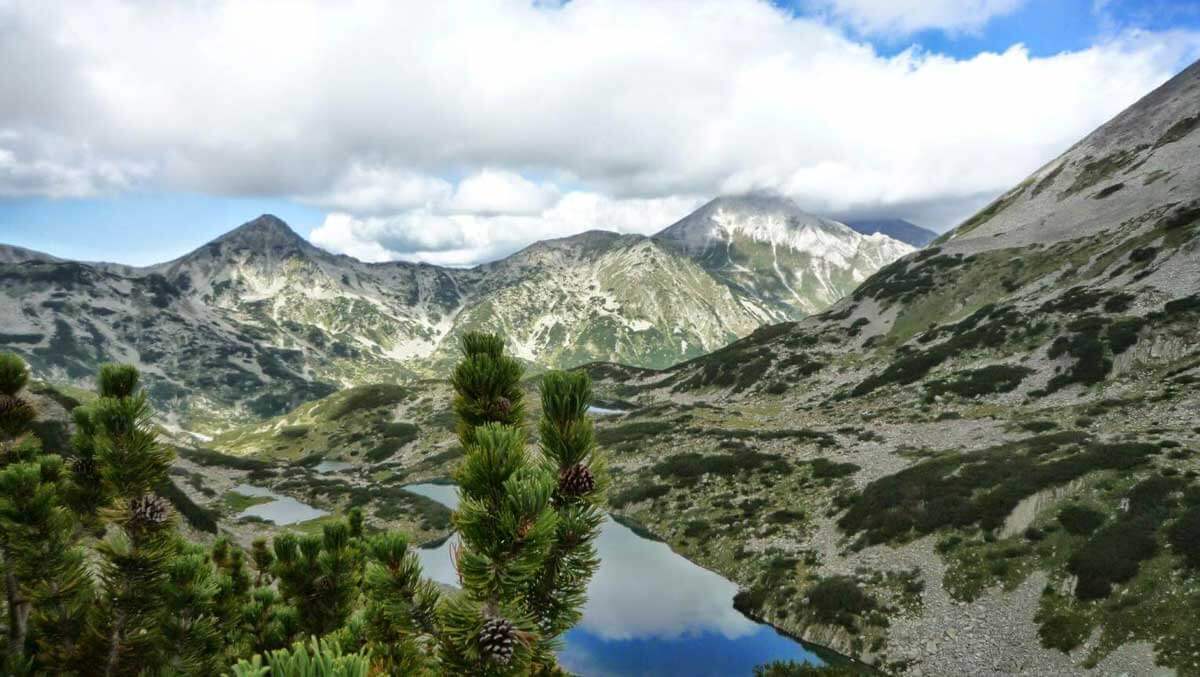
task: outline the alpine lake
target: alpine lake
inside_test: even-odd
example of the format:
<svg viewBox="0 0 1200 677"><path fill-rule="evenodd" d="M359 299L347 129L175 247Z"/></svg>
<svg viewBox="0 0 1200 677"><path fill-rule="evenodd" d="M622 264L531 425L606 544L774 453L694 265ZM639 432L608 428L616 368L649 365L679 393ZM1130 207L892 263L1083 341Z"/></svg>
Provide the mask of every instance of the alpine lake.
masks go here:
<svg viewBox="0 0 1200 677"><path fill-rule="evenodd" d="M750 620L732 607L737 585L673 552L666 544L644 536L608 516L595 543L601 563L590 585L581 623L564 635L559 660L568 671L588 677L671 675L698 677L749 676L757 665L777 660L791 660L819 665L848 660L834 652L797 641L767 626ZM455 535L417 550L426 576L437 582L456 587L458 582L451 555L459 537ZM407 491L430 498L454 510L458 505L458 489L455 485L426 483L406 486Z"/></svg>

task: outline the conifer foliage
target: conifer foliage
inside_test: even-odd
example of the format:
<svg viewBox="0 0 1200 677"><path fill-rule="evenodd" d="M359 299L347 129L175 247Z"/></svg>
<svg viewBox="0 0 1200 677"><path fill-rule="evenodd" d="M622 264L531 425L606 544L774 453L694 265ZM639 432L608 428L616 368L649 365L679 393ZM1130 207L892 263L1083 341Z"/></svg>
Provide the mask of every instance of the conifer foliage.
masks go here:
<svg viewBox="0 0 1200 677"><path fill-rule="evenodd" d="M454 407L460 418L458 432L467 456L455 476L460 488L460 506L453 519L463 541L455 561L465 594L448 600L444 607L443 653L449 667L467 673L496 675L550 673L557 669L553 653L556 638L579 620L587 585L598 564L593 545L602 517L598 507L604 474L595 450L594 435L586 414L591 394L587 375L550 372L542 380L541 454L529 453L523 421L522 369L518 361L504 354L502 341L493 335L467 334L462 341L464 357L451 378L456 392Z"/></svg>
<svg viewBox="0 0 1200 677"><path fill-rule="evenodd" d="M205 547L182 538L172 504L157 491L168 484L173 451L160 442L136 368L105 364L97 374L98 398L72 412L75 430L70 449L46 450L30 431L38 412L24 393L29 371L17 356L0 353L0 568L4 581L0 674L313 676L354 677L376 674L561 675L554 653L560 635L579 621L588 583L598 564L594 543L604 516L599 508L607 479L587 413L592 390L586 375L553 371L542 378L538 447L528 444L522 368L495 335L469 334L462 340L463 358L452 374L459 438L467 454L454 476L460 487L460 505L452 520L462 542L454 557L462 590L446 593L423 577L417 555L405 535L388 532L368 534L363 514L356 508L315 535L282 534L244 550L222 537Z"/></svg>

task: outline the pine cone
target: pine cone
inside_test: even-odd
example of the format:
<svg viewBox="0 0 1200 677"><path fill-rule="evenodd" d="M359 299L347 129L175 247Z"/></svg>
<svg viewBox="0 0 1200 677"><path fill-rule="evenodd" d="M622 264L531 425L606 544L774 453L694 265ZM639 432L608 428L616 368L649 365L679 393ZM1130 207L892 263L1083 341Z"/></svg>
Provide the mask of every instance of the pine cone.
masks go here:
<svg viewBox="0 0 1200 677"><path fill-rule="evenodd" d="M505 665L511 661L517 639L517 628L508 620L501 617L493 617L486 621L478 636L478 640L483 657L500 664Z"/></svg>
<svg viewBox="0 0 1200 677"><path fill-rule="evenodd" d="M133 526L143 528L157 527L166 523L169 515L169 506L167 500L154 494L147 494L141 497L133 499L129 504L130 514L130 520Z"/></svg>
<svg viewBox="0 0 1200 677"><path fill-rule="evenodd" d="M507 418L511 411L512 407L512 403L508 398L501 396L492 403L492 409L494 417L498 419L503 419Z"/></svg>
<svg viewBox="0 0 1200 677"><path fill-rule="evenodd" d="M593 491L595 487L595 479L589 468L582 464L577 464L560 472L558 486L560 494L571 496L580 496L585 495Z"/></svg>
<svg viewBox="0 0 1200 677"><path fill-rule="evenodd" d="M82 480L91 481L99 478L99 467L93 458L89 457L77 457L71 460L72 471L75 477Z"/></svg>
<svg viewBox="0 0 1200 677"><path fill-rule="evenodd" d="M36 412L30 403L19 397L0 394L0 429L10 435L17 435L25 430L36 419Z"/></svg>

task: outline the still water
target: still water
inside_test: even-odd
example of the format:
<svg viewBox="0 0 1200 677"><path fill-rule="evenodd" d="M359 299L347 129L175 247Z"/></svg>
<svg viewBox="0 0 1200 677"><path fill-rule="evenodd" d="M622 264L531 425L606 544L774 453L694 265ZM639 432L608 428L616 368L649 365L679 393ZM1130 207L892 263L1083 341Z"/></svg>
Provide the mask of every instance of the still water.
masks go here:
<svg viewBox="0 0 1200 677"><path fill-rule="evenodd" d="M559 659L567 670L589 677L658 675L721 676L751 675L754 666L774 660L793 660L822 664L814 650L746 618L731 606L738 586L674 553L666 544L639 536L631 530L608 517L596 542L602 564L589 586L589 598L580 624L565 635L565 644ZM446 542L418 551L427 578L454 586L458 584L449 553L458 536L453 536ZM421 484L404 487L411 492L425 496L454 509L459 501L455 485Z"/></svg>
<svg viewBox="0 0 1200 677"><path fill-rule="evenodd" d="M247 484L239 484L233 488L233 492L244 496L268 498L272 500L248 507L236 517L257 517L274 523L278 525L288 525L315 519L329 514L328 512L305 504L293 498L273 492L268 489Z"/></svg>

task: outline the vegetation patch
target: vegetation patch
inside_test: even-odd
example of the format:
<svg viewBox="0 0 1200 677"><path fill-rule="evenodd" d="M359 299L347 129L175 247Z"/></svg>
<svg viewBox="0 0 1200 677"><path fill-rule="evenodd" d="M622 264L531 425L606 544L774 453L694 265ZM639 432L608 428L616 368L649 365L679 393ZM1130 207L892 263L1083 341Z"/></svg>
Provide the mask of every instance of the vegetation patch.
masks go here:
<svg viewBox="0 0 1200 677"><path fill-rule="evenodd" d="M1158 140L1153 144L1155 149L1180 140L1198 128L1200 128L1200 112L1198 114L1181 119L1168 128Z"/></svg>
<svg viewBox="0 0 1200 677"><path fill-rule="evenodd" d="M1041 332L1045 328L1040 324L1027 324L1020 313L1010 308L984 307L961 322L937 330L937 336L945 333L952 334L950 338L925 350L905 350L879 374L870 376L852 390L851 395L858 397L889 384L907 385L924 378L929 371L950 359L972 349L995 348L1003 345L1009 341L1018 340Z"/></svg>
<svg viewBox="0 0 1200 677"><path fill-rule="evenodd" d="M1181 556L1186 564L1193 569L1200 569L1200 500L1196 500L1196 504L1187 509L1183 514L1168 530L1168 540L1174 551ZM1200 499L1200 491L1193 489L1191 494Z"/></svg>
<svg viewBox="0 0 1200 677"><path fill-rule="evenodd" d="M854 627L854 617L862 615L878 607L877 602L860 588L854 579L846 576L834 576L823 579L808 591L809 605L816 619L822 623L850 628Z"/></svg>
<svg viewBox="0 0 1200 677"><path fill-rule="evenodd" d="M176 453L181 457L198 465L230 468L240 470L264 470L271 467L271 463L253 458L227 455L207 448L198 448L192 449L184 447L175 447Z"/></svg>
<svg viewBox="0 0 1200 677"><path fill-rule="evenodd" d="M346 391L344 396L331 403L328 411L321 412L322 416L328 420L337 420L358 411L374 409L386 406L393 406L407 400L411 395L411 390L402 386L391 384L380 384L357 387Z"/></svg>
<svg viewBox="0 0 1200 677"><path fill-rule="evenodd" d="M1137 574L1141 562L1154 556L1158 550L1156 534L1158 526L1169 514L1174 501L1172 496L1183 489L1184 483L1181 479L1152 476L1135 485L1127 495L1128 508L1117 520L1095 532L1081 548L1073 553L1068 563L1068 570L1079 578L1075 595L1082 600L1107 598L1113 585L1130 580Z"/></svg>
<svg viewBox="0 0 1200 677"><path fill-rule="evenodd" d="M681 484L693 484L705 475L730 476L757 471L778 475L789 474L793 469L791 465L777 456L750 450L745 450L732 453L706 454L687 452L669 457L658 463L653 467L655 473L661 477L672 479Z"/></svg>
<svg viewBox="0 0 1200 677"><path fill-rule="evenodd" d="M1094 509L1080 505L1073 504L1064 507L1059 511L1057 519L1066 531L1071 534L1086 536L1091 534L1108 520L1104 514Z"/></svg>
<svg viewBox="0 0 1200 677"><path fill-rule="evenodd" d="M610 495L609 502L614 509L622 509L629 505L662 497L670 491L670 486L645 481Z"/></svg>
<svg viewBox="0 0 1200 677"><path fill-rule="evenodd" d="M950 378L930 381L925 386L928 400L945 394L952 394L962 397L972 397L1009 392L1017 388L1026 377L1033 373L1032 369L1014 365L993 365L982 368L957 372Z"/></svg>
<svg viewBox="0 0 1200 677"><path fill-rule="evenodd" d="M947 453L873 482L843 501L848 510L839 521L841 528L850 534L861 533L860 542L867 544L906 540L914 535L924 535L941 528L961 528L976 525L988 531L998 528L1022 499L1050 486L1063 484L1089 473L1101 470L1126 470L1145 463L1149 456L1160 451L1156 445L1129 442L1111 443L1093 442L1081 431L1064 431L1034 437L969 454Z"/></svg>
<svg viewBox="0 0 1200 677"><path fill-rule="evenodd" d="M1060 200L1087 189L1106 179L1134 162L1139 154L1147 146L1143 145L1132 149L1122 149L1100 158L1092 160L1083 165L1071 186L1058 195Z"/></svg>
<svg viewBox="0 0 1200 677"><path fill-rule="evenodd" d="M634 444L649 438L666 434L674 430L675 425L672 421L656 420L645 420L626 423L620 425L599 427L596 432L596 438L597 444L603 447L614 448L618 447L629 448Z"/></svg>
<svg viewBox="0 0 1200 677"><path fill-rule="evenodd" d="M846 462L834 462L824 458L816 458L809 462L812 472L813 477L819 479L831 479L844 477L852 475L861 470L861 467L855 464Z"/></svg>
<svg viewBox="0 0 1200 677"><path fill-rule="evenodd" d="M901 302L910 302L913 298L929 293L937 287L942 276L962 265L966 260L962 254L951 255L938 255L927 258L900 259L882 268L856 289L853 296L857 302L868 296L882 303L897 300Z"/></svg>

